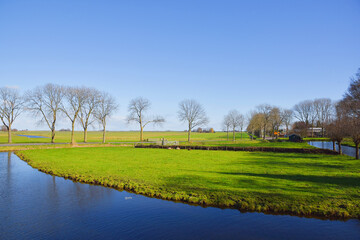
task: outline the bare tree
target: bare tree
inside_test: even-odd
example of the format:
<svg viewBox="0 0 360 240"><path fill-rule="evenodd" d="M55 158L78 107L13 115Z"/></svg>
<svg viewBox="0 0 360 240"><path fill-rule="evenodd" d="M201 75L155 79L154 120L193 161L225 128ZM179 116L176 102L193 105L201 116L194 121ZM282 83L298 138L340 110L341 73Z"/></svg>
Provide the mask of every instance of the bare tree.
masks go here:
<svg viewBox="0 0 360 240"><path fill-rule="evenodd" d="M240 114L237 110L233 110L228 113L227 118L229 119L231 130L232 128L233 134L233 141L237 140L236 139L236 135L235 134L236 130L240 125L241 119L243 122L243 118L242 120Z"/></svg>
<svg viewBox="0 0 360 240"><path fill-rule="evenodd" d="M243 114L239 114L238 119L238 126L240 130L241 135L241 139L243 139L243 130L245 123L245 118Z"/></svg>
<svg viewBox="0 0 360 240"><path fill-rule="evenodd" d="M201 105L196 101L191 99L191 100L188 99L183 101L179 103L179 107L178 116L179 120L188 124L188 142L190 142L191 132L192 129L198 126L204 125L208 123L208 119L206 115L205 111Z"/></svg>
<svg viewBox="0 0 360 240"><path fill-rule="evenodd" d="M349 131L346 113L346 109L342 103L343 102L340 102L336 104L336 115L334 119L328 124L326 128L328 136L331 139L333 143L333 148L335 151L335 141L336 143L337 141L339 150L338 149L339 154L342 154L342 148L341 144L344 138L348 135Z"/></svg>
<svg viewBox="0 0 360 240"><path fill-rule="evenodd" d="M344 126L344 122L338 119L335 119L335 120L329 123L326 128L328 136L333 143L333 150L336 151L335 144L336 141L338 143L339 151L338 149L339 154L342 154L342 151L341 144L345 136Z"/></svg>
<svg viewBox="0 0 360 240"><path fill-rule="evenodd" d="M12 131L12 125L18 116L19 116L23 109L23 100L19 93L17 89L13 89L5 87L1 88L0 89L0 118L3 124L6 128L8 132L8 143L12 143L11 129Z"/></svg>
<svg viewBox="0 0 360 240"><path fill-rule="evenodd" d="M99 97L100 93L98 90L90 88L83 88L83 92L85 100L84 101L83 105L80 109L78 116L79 121L80 119L80 123L84 131L84 142L87 142L87 135L88 127L94 123L95 119L93 114L96 107L99 103Z"/></svg>
<svg viewBox="0 0 360 240"><path fill-rule="evenodd" d="M302 122L304 122L307 126L310 122L310 116L312 109L313 104L312 101L308 100L307 100L299 103L294 106L294 114L295 118Z"/></svg>
<svg viewBox="0 0 360 240"><path fill-rule="evenodd" d="M103 129L103 141L101 142L105 143L106 141L106 127L107 119L117 110L118 106L116 103L115 99L107 93L102 92L98 97L98 100L97 105L94 111L94 115L98 122L102 125Z"/></svg>
<svg viewBox="0 0 360 240"><path fill-rule="evenodd" d="M85 88L75 87L67 87L65 90L65 94L64 98L65 100L62 104L61 109L63 112L71 122L72 126L71 139L71 144L75 144L75 140L74 133L75 123L81 109L85 103L86 99L86 90Z"/></svg>
<svg viewBox="0 0 360 240"><path fill-rule="evenodd" d="M143 141L143 130L148 124L152 124L159 125L166 121L165 120L162 116L149 117L145 115L146 113L150 108L151 104L149 100L141 97L137 97L139 98L132 99L129 104L128 108L129 114L127 118L127 122L129 123L131 122L135 122L139 124L140 128L140 141Z"/></svg>
<svg viewBox="0 0 360 240"><path fill-rule="evenodd" d="M331 99L325 98L321 98L319 99L315 99L313 103L316 119L322 129L322 135L324 138L324 132L325 126L330 120L331 116L333 113L333 105Z"/></svg>
<svg viewBox="0 0 360 240"><path fill-rule="evenodd" d="M229 141L229 130L231 125L230 120L227 114L225 117L224 115L224 119L222 125L223 123L223 130L226 131L227 135L227 141Z"/></svg>
<svg viewBox="0 0 360 240"><path fill-rule="evenodd" d="M253 135L254 137L255 133L259 133L257 134L260 138L262 127L262 122L263 122L262 118L263 118L262 114L255 111L248 113L248 122L247 131L251 133L251 140L253 140Z"/></svg>
<svg viewBox="0 0 360 240"><path fill-rule="evenodd" d="M286 109L282 111L283 119L283 123L285 126L286 130L286 134L288 135L289 129L289 125L290 127L292 122L293 116L293 111L289 109Z"/></svg>
<svg viewBox="0 0 360 240"><path fill-rule="evenodd" d="M299 103L294 106L295 117L300 121L304 122L307 126L307 127L311 126L312 130L312 137L313 135L313 130L314 124L317 118L317 112L315 111L314 102L315 101L310 100L306 100Z"/></svg>
<svg viewBox="0 0 360 240"><path fill-rule="evenodd" d="M35 116L41 116L41 122L45 122L51 131L51 143L54 143L55 135L55 129L56 123L61 106L62 101L64 96L64 88L61 86L53 84L47 84L44 86L35 88L35 89L26 93L26 103L27 109L31 111Z"/></svg>
<svg viewBox="0 0 360 240"><path fill-rule="evenodd" d="M349 87L343 98L338 105L337 110L340 108L342 109L342 113L344 113L346 120L346 125L348 130L348 134L352 139L355 145L356 151L356 159L359 159L359 155L360 133L360 67L354 78L351 78L350 86Z"/></svg>
<svg viewBox="0 0 360 240"><path fill-rule="evenodd" d="M278 132L283 122L283 116L280 109L277 107L273 107L270 112L270 116L269 121L271 128L271 136L272 136L276 133L274 132ZM277 139L277 136L276 137Z"/></svg>
<svg viewBox="0 0 360 240"><path fill-rule="evenodd" d="M257 107L257 111L262 114L262 119L261 117L262 123L263 135L263 139L265 139L266 135L266 131L269 124L270 116L272 108L273 107L267 104L263 104L258 106Z"/></svg>

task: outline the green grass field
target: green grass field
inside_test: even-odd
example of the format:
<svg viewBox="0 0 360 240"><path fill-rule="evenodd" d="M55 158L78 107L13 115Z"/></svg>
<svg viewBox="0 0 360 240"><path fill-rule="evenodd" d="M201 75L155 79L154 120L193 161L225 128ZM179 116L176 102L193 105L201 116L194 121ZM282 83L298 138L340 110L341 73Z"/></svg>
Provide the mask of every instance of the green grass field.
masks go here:
<svg viewBox="0 0 360 240"><path fill-rule="evenodd" d="M336 156L304 154L216 151L151 149L139 149L128 147L104 148L87 148L41 149L21 151L16 153L32 166L46 172L84 182L110 186L164 199L179 200L192 203L224 207L231 207L253 211L274 212L340 218L345 217L360 218L360 162L345 156Z"/></svg>
<svg viewBox="0 0 360 240"><path fill-rule="evenodd" d="M26 131L22 132L21 131L12 133L13 143L41 143L50 142L51 132L49 131ZM187 141L187 132L179 132L173 131L167 132L163 131L155 132L148 132L144 131L144 139L150 139L148 140L164 138L168 140ZM106 138L107 142L134 142L139 141L139 132L135 131L131 131L121 132L112 131L107 133ZM218 132L214 133L191 133L191 140L195 141L208 140L226 140L226 133L222 132ZM71 132L59 132L56 131L55 142L62 143L70 142L71 136ZM88 142L102 142L102 132L98 131L88 131ZM0 143L7 143L8 139L7 132L0 132ZM75 138L77 142L83 142L83 132L79 131L75 131ZM49 137L47 138L30 138L19 136L17 135L31 135ZM248 134L242 133L244 139L249 138ZM236 133L236 138L240 138L241 133Z"/></svg>
<svg viewBox="0 0 360 240"><path fill-rule="evenodd" d="M245 147L249 146L258 147L272 147L295 148L314 148L306 143L276 142L263 141L262 139L252 140L249 137L248 133L236 133L236 141L232 142L232 133L230 133L230 141L226 141L228 136L224 132L208 133L192 133L192 142L188 143L187 140L187 132L177 132L173 131L171 132L144 132L145 139L149 139L150 141L159 140L162 138L172 141L185 141L180 144L185 145L218 146L230 146ZM12 135L13 139L13 143L49 143L51 135L49 131L29 131L25 132L14 132ZM107 142L134 142L139 141L139 133L134 131L129 131L127 132L107 132ZM70 132L57 132L56 135L55 142L60 143L66 143L70 142ZM94 131L90 131L88 134L88 142L102 142L102 132ZM0 132L0 145L7 143L7 132ZM83 142L83 132L77 131L75 134L76 141L80 143ZM47 138L30 138L19 136L17 135L31 135L49 137Z"/></svg>

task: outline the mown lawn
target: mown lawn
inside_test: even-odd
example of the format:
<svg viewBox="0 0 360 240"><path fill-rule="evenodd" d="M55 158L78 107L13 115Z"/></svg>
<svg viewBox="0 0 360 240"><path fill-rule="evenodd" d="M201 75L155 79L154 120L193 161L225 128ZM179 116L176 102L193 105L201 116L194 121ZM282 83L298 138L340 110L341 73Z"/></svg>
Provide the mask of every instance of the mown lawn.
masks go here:
<svg viewBox="0 0 360 240"><path fill-rule="evenodd" d="M79 148L32 150L21 151L16 153L33 166L46 172L88 183L95 183L133 191L150 196L154 196L165 199L180 200L187 202L256 211L288 213L302 215L313 215L327 217L360 217L360 162L345 156L336 156L304 154L217 151L150 149L139 149L127 147L117 147L115 148Z"/></svg>

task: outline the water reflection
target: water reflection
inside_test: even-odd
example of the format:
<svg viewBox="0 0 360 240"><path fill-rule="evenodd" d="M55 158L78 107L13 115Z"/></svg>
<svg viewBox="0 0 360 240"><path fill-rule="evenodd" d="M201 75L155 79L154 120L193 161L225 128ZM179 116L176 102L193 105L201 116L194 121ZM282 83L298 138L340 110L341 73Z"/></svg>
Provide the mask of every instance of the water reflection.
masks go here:
<svg viewBox="0 0 360 240"><path fill-rule="evenodd" d="M332 142L324 141L309 141L308 143L313 146L318 147L316 148L328 149L333 150L333 144ZM347 146L341 145L343 154L353 157L355 157L356 153L355 149L356 148ZM336 142L336 151L338 151L338 145Z"/></svg>
<svg viewBox="0 0 360 240"><path fill-rule="evenodd" d="M121 192L113 189L74 182L42 173L32 168L13 154L0 153L0 239L7 239L112 239L116 238L125 239L250 239L282 239L286 238L299 239L358 239L360 235L359 220L350 220L346 222L312 219L287 216L277 216L258 213L241 213L236 210L198 207L156 199L149 198L126 192Z"/></svg>

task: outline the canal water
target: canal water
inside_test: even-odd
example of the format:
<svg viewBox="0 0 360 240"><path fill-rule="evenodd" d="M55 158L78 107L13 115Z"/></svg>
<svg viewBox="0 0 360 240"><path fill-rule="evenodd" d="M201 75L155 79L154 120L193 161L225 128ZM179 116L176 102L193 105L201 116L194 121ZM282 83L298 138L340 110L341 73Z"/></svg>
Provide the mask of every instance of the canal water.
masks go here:
<svg viewBox="0 0 360 240"><path fill-rule="evenodd" d="M30 138L49 138L44 136L29 135L16 135L18 136Z"/></svg>
<svg viewBox="0 0 360 240"><path fill-rule="evenodd" d="M360 220L336 221L305 218L283 215L268 215L261 213L241 213L237 210L212 208L207 208L151 198L126 192L104 187L78 183L43 173L31 167L12 153L0 153L0 239L360 239Z"/></svg>
<svg viewBox="0 0 360 240"><path fill-rule="evenodd" d="M332 142L324 141L309 141L308 144L314 146L318 148L327 149L333 150L333 144ZM341 145L343 154L353 157L357 156L356 155L356 152L354 147L352 147ZM336 151L338 151L338 145L336 142Z"/></svg>

